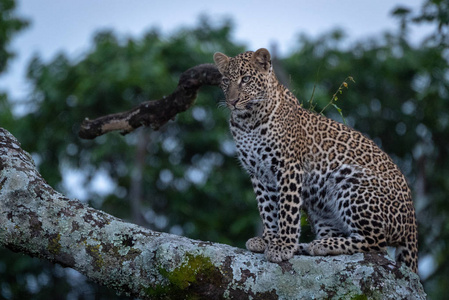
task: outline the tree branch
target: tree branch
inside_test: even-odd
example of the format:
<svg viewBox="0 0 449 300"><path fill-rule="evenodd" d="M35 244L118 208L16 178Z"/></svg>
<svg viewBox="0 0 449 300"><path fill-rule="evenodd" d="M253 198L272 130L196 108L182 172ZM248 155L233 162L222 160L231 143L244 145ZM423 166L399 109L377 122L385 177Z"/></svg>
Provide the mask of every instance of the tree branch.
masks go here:
<svg viewBox="0 0 449 300"><path fill-rule="evenodd" d="M82 139L91 139L109 132L119 130L123 135L131 132L142 125L157 129L176 116L177 113L187 110L193 103L196 98L198 89L204 85L218 85L221 79L221 75L214 64L202 64L191 68L181 74L177 87L173 93L159 100L147 101L128 111L104 116L91 120L87 119L82 122L79 134Z"/></svg>
<svg viewBox="0 0 449 300"><path fill-rule="evenodd" d="M0 245L13 250L76 269L87 277L120 293L144 299L249 299L292 299L315 298L353 298L362 294L375 299L387 295L392 299L426 299L416 274L405 267L399 267L391 260L377 254L328 257L296 257L287 262L277 264L268 262L262 254L254 254L247 251L225 245L199 241L169 234L152 231L120 220L101 211L93 209L75 200L69 199L51 188L37 171L30 155L21 149L19 142L8 132L0 127Z"/></svg>

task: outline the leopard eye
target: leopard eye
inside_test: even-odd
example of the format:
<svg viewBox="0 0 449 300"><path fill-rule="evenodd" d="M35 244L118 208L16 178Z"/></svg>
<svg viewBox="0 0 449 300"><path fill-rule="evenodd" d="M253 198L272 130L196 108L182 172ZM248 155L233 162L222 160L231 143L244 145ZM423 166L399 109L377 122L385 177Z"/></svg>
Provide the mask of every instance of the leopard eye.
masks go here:
<svg viewBox="0 0 449 300"><path fill-rule="evenodd" d="M230 79L226 77L223 77L222 79L222 83L226 85L228 85L230 83Z"/></svg>
<svg viewBox="0 0 449 300"><path fill-rule="evenodd" d="M251 76L245 76L242 78L242 82L245 83L249 82L251 78Z"/></svg>

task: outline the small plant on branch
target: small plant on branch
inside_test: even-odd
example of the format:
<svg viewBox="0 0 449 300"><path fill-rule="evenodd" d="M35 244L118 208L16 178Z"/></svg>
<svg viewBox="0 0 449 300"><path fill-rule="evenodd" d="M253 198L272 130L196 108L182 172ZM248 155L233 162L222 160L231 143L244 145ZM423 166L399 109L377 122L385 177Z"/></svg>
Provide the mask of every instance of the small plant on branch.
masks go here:
<svg viewBox="0 0 449 300"><path fill-rule="evenodd" d="M344 88L348 89L349 85L348 82L356 83L352 76L349 76L345 78L345 79L341 84L335 93L333 94L331 99L327 105L319 112L319 114L323 114L324 112L330 105L334 107L338 112L342 118L343 119L343 123L346 124L346 121L342 113L342 110L334 103L339 100L338 99L338 95L339 95L343 94L343 90ZM308 102L309 104L309 110L314 111L315 111L316 104L313 102L316 85L314 85L314 86L311 97Z"/></svg>
<svg viewBox="0 0 449 300"><path fill-rule="evenodd" d="M336 108L343 120L345 124L345 120L342 114L342 113L341 109L334 103L338 100L338 95L341 95L343 92L343 88L349 89L348 88L348 81L351 82L355 83L355 82L352 76L348 76L341 84L337 90L333 95L330 102L320 111L320 114L322 114L326 108L330 105L331 105Z"/></svg>

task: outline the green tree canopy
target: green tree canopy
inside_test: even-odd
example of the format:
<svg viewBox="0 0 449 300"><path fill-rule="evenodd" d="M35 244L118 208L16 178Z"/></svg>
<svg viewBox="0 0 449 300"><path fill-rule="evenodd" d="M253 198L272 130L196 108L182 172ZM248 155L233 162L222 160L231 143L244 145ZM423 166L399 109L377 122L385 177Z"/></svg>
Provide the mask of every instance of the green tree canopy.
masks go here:
<svg viewBox="0 0 449 300"><path fill-rule="evenodd" d="M16 2L13 0L0 0L0 73L6 70L8 60L12 58L14 54L9 48L10 41L14 35L28 26L28 21L15 15Z"/></svg>
<svg viewBox="0 0 449 300"><path fill-rule="evenodd" d="M6 70L8 62L14 57L14 52L10 48L10 44L12 37L27 27L29 23L24 19L15 15L16 2L13 0L0 0L0 74ZM11 110L11 105L7 98L7 95L0 90L0 119L3 124L13 124L13 116Z"/></svg>

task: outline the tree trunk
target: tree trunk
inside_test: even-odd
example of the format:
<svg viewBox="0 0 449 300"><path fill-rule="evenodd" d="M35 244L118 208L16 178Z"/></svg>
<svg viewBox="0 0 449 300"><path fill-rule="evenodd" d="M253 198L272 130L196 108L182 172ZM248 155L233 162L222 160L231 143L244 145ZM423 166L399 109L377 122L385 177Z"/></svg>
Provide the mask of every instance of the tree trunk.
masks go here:
<svg viewBox="0 0 449 300"><path fill-rule="evenodd" d="M77 200L70 199L52 189L37 171L30 155L21 149L19 142L8 132L0 127L0 245L10 249L78 270L89 278L120 293L144 299L310 299L332 298L383 299L426 299L417 275L404 266L397 266L395 262L379 254L356 254L351 256L317 257L298 256L286 262L277 264L268 262L263 255L225 245L194 240L169 234L152 231L133 224L126 223L112 216L84 205Z"/></svg>

